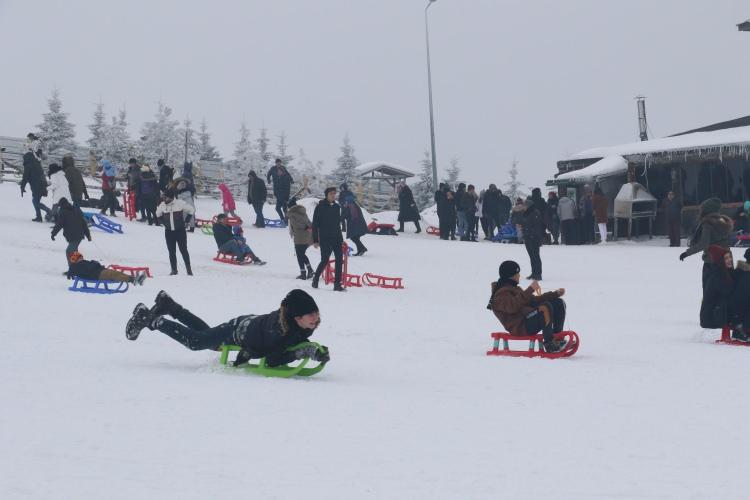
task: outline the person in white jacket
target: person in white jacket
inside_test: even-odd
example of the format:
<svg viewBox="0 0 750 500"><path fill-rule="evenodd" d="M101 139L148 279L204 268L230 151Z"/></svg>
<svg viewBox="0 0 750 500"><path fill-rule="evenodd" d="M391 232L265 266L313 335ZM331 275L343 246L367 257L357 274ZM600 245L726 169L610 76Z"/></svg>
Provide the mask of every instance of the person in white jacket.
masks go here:
<svg viewBox="0 0 750 500"><path fill-rule="evenodd" d="M71 201L72 199L69 187L68 181L61 167L55 163L51 163L48 168L48 175L51 181L50 190L50 196L52 201L51 216L53 221L56 221L59 210L59 203L62 198Z"/></svg>
<svg viewBox="0 0 750 500"><path fill-rule="evenodd" d="M191 276L193 275L191 268L190 259L187 247L187 242L186 229L190 223L194 215L194 208L182 200L175 198L174 192L169 191L162 196L162 201L156 210L156 215L161 221L165 229L165 238L168 250L171 269L170 275L174 275L178 274L177 266L176 247L179 247L185 266L187 274Z"/></svg>

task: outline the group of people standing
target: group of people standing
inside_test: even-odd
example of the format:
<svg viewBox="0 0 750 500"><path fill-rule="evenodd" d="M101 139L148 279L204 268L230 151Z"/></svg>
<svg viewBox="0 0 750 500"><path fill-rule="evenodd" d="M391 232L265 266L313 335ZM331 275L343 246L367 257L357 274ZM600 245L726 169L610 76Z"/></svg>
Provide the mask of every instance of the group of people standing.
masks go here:
<svg viewBox="0 0 750 500"><path fill-rule="evenodd" d="M475 186L471 184L459 183L455 192L448 183L441 183L434 196L439 222L439 234L441 239L448 240L474 241L478 241L480 225L485 235L484 240L492 240L495 236L496 232L508 222L511 211L511 199L493 184L486 189L477 194Z"/></svg>

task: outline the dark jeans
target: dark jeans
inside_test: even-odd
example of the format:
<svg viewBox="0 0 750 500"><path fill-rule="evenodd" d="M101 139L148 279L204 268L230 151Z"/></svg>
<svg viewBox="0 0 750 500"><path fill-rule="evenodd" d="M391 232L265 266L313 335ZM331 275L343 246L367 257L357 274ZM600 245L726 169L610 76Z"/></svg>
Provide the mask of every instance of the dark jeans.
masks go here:
<svg viewBox="0 0 750 500"><path fill-rule="evenodd" d="M79 245L82 240L80 239L76 240L68 241L68 244L66 248L66 261L68 265L69 268L70 265L70 255L74 252L78 251Z"/></svg>
<svg viewBox="0 0 750 500"><path fill-rule="evenodd" d="M232 239L224 243L218 250L221 252L227 253L235 256L237 261L243 261L246 254L251 254L252 256L253 253L250 247L246 244L236 240Z"/></svg>
<svg viewBox="0 0 750 500"><path fill-rule="evenodd" d="M421 232L421 229L419 221L413 221L415 225L416 229L416 232ZM404 221L399 221L399 227L398 231L401 232L405 231L404 230Z"/></svg>
<svg viewBox="0 0 750 500"><path fill-rule="evenodd" d="M265 227L265 221L263 213L263 208L264 202L255 202L251 204L256 214L256 219L255 226L260 228Z"/></svg>
<svg viewBox="0 0 750 500"><path fill-rule="evenodd" d="M327 265L332 252L335 258L335 274L334 283L337 285L341 285L341 280L343 263L342 242L340 241L331 242L327 241L321 241L320 244L321 260L315 272L315 278L319 279Z"/></svg>
<svg viewBox="0 0 750 500"><path fill-rule="evenodd" d="M294 246L298 264L300 270L304 270L306 265L311 268L309 259L306 255L306 251L309 245L305 244L295 244Z"/></svg>
<svg viewBox="0 0 750 500"><path fill-rule="evenodd" d="M282 221L287 221L287 207L288 199L282 199L277 197L277 201L276 204L275 209L279 216Z"/></svg>
<svg viewBox="0 0 750 500"><path fill-rule="evenodd" d="M542 263L540 255L540 251L541 243L527 238L524 242L526 249L530 259L531 265L531 275L537 279L541 279L542 275Z"/></svg>
<svg viewBox="0 0 750 500"><path fill-rule="evenodd" d="M234 333L238 326L234 320L224 323L212 328L201 319L179 305L171 315L180 323L162 318L156 324L157 330L169 336L189 349L194 350L216 349L224 343L240 344L241 339L234 338Z"/></svg>
<svg viewBox="0 0 750 500"><path fill-rule="evenodd" d="M558 243L559 241L561 225L560 221L557 216L551 218L551 225L550 232L553 238L554 243Z"/></svg>
<svg viewBox="0 0 750 500"><path fill-rule="evenodd" d="M469 240L476 239L477 235L477 218L472 214L467 213L465 216L466 218L466 233L464 237Z"/></svg>
<svg viewBox="0 0 750 500"><path fill-rule="evenodd" d="M566 306L564 301L558 297L539 305L545 305L550 311L550 323L545 325L545 321L543 313L537 308L527 314L524 321L524 325L526 330L529 335L537 334L541 331L543 335L543 341L546 342L550 341L555 333L559 333L563 330L566 314Z"/></svg>
<svg viewBox="0 0 750 500"><path fill-rule="evenodd" d="M486 237L490 239L494 238L495 234L495 229L499 230L501 226L499 223L499 216L495 216L488 214L482 219L485 221L483 225Z"/></svg>
<svg viewBox="0 0 750 500"><path fill-rule="evenodd" d="M34 208L37 220L41 218L41 210L44 210L46 214L50 214L50 209L45 205L41 201L42 196L32 195L32 204Z"/></svg>
<svg viewBox="0 0 750 500"><path fill-rule="evenodd" d="M565 245L572 245L576 243L575 239L575 235L576 219L568 219L570 220L565 220L560 223L562 242Z"/></svg>
<svg viewBox="0 0 750 500"><path fill-rule="evenodd" d="M453 222L453 218L447 215L443 215L445 216L439 217L439 228L440 238L444 240L448 239L452 232L452 227L455 227L455 224Z"/></svg>
<svg viewBox="0 0 750 500"><path fill-rule="evenodd" d="M579 242L582 244L591 243L594 239L594 216L593 215L589 216L585 216L580 219Z"/></svg>
<svg viewBox="0 0 750 500"><path fill-rule="evenodd" d="M365 246L361 241L361 237L359 236L357 237L353 237L349 238L356 244L357 253L363 253L361 252L368 250Z"/></svg>
<svg viewBox="0 0 750 500"><path fill-rule="evenodd" d="M675 222L670 221L667 223L669 239L670 239L670 247L680 247L680 220L673 221Z"/></svg>
<svg viewBox="0 0 750 500"><path fill-rule="evenodd" d="M191 271L190 258L187 247L187 240L186 231L184 230L175 231L165 230L165 237L168 250L171 269L173 271L177 271L177 266L176 247L179 247L186 269L186 270Z"/></svg>
<svg viewBox="0 0 750 500"><path fill-rule="evenodd" d="M117 206L117 201L113 190L104 190L103 195L100 201L101 206L99 211L104 215L108 209L111 215L115 216L115 210Z"/></svg>

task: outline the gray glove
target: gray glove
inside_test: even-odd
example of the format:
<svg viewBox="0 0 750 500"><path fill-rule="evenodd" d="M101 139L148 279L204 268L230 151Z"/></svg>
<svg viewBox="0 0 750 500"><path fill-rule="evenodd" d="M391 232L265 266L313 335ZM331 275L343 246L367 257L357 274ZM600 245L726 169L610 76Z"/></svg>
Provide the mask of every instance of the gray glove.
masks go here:
<svg viewBox="0 0 750 500"><path fill-rule="evenodd" d="M295 358L298 359L311 358L309 359L323 363L329 362L330 358L328 350L325 346L318 347L314 345L309 345L294 351Z"/></svg>

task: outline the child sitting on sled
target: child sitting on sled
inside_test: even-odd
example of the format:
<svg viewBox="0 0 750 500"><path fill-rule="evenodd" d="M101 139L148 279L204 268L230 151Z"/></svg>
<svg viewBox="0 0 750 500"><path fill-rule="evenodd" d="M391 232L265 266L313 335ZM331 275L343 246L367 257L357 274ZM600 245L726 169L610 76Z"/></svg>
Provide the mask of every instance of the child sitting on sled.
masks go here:
<svg viewBox="0 0 750 500"><path fill-rule="evenodd" d="M70 262L69 270L67 274L68 279L75 277L90 280L99 280L108 281L125 282L142 286L147 276L144 271L137 273L135 277L129 275L112 269L107 269L97 261L84 260L83 255L76 251L71 253L69 260Z"/></svg>
<svg viewBox="0 0 750 500"><path fill-rule="evenodd" d="M219 251L230 254L235 256L236 260L241 263L245 260L246 256L250 256L253 263L262 265L266 263L258 258L247 244L246 239L243 235L243 231L241 226L231 226L226 223L226 214L218 214L215 218L216 222L214 222L212 227L215 240Z"/></svg>
<svg viewBox="0 0 750 500"><path fill-rule="evenodd" d="M528 336L542 332L544 351L551 353L558 352L564 349L568 342L561 340L554 340L553 335L562 331L565 319L566 308L564 302L561 298L565 292L563 288L536 296L534 295L542 289L537 281L532 281L531 285L524 290L519 286L520 276L520 267L515 261L504 261L499 267L499 280L492 283L492 294L487 308L492 310L503 326L511 335L520 336Z"/></svg>
<svg viewBox="0 0 750 500"><path fill-rule="evenodd" d="M264 315L243 315L214 327L210 326L175 301L164 291L160 291L155 298L155 305L150 308L141 303L137 304L126 326L126 337L130 340L136 340L143 329L158 330L192 350L218 350L224 344L242 347L233 365L239 366L254 358L265 358L269 367L283 365L299 359L308 358L324 364L330 360L326 346L320 348L310 345L291 351L286 349L308 340L320 323L319 309L313 298L303 290L295 289L288 293L281 302L279 309ZM171 316L178 321L166 320L167 315Z"/></svg>

